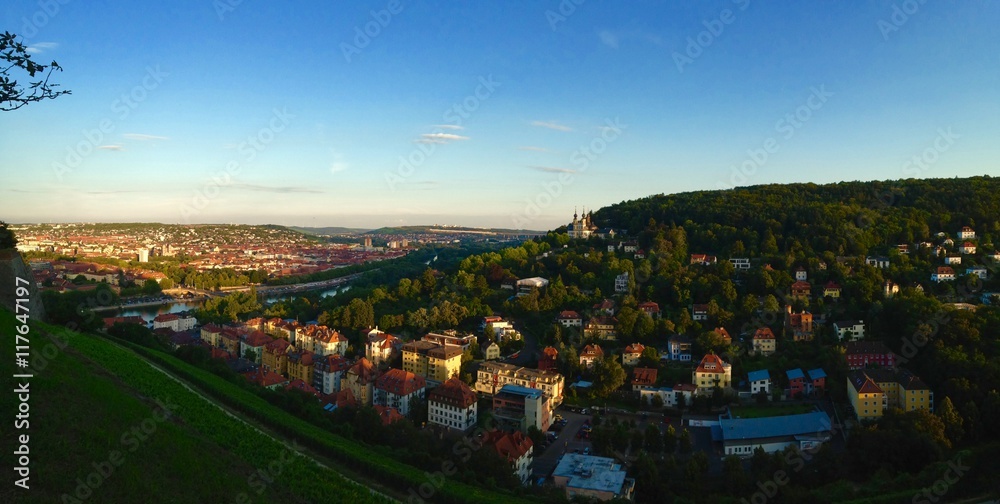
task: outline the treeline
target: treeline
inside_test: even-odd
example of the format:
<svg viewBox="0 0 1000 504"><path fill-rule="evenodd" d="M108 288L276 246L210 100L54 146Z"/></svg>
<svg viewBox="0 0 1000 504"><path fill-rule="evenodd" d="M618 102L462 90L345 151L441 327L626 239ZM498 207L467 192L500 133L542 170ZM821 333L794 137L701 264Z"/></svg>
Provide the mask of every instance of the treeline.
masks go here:
<svg viewBox="0 0 1000 504"><path fill-rule="evenodd" d="M838 255L848 255L884 252L897 244L929 239L940 230L953 235L966 224L977 230L981 244L990 243L1000 230L1000 179L984 176L960 179L911 179L894 181L850 182L823 185L809 184L762 185L723 191L705 191L655 196L624 202L600 209L593 215L599 226L625 230L640 237L652 222L686 228L691 251L716 254L722 258L747 256L754 257L800 250L813 255L828 251Z"/></svg>

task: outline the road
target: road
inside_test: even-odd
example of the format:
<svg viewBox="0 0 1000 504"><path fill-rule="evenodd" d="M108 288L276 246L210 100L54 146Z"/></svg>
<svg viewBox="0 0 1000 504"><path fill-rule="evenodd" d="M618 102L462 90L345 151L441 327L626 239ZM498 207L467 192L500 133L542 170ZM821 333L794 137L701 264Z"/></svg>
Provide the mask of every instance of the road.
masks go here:
<svg viewBox="0 0 1000 504"><path fill-rule="evenodd" d="M567 420L567 424L559 433L555 441L539 456L535 456L532 467L534 478L547 477L554 469L562 455L568 451L571 452L576 449L593 448L588 440L579 440L575 438L577 432L583 427L584 423L590 416L571 412L561 408L556 411Z"/></svg>

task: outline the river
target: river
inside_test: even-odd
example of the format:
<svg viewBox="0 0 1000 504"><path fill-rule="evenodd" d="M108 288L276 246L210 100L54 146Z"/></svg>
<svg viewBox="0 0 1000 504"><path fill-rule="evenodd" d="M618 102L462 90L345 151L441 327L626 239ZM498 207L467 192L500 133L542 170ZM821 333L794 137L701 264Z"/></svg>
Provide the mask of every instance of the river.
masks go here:
<svg viewBox="0 0 1000 504"><path fill-rule="evenodd" d="M105 317L134 316L139 316L150 323L157 315L182 312L196 309L201 307L204 301L202 300L196 300L194 301L186 301L154 306L128 307L117 310L101 311L100 315ZM319 295L323 298L345 292L352 287L349 285L344 285L323 290ZM281 300L285 300L301 294L300 292L286 294L265 298L265 304L269 305Z"/></svg>

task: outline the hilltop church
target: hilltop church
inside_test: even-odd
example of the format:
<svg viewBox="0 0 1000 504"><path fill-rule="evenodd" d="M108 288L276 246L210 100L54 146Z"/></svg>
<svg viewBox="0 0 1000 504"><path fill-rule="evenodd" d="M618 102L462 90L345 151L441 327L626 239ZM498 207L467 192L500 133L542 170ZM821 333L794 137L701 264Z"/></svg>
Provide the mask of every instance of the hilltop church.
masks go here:
<svg viewBox="0 0 1000 504"><path fill-rule="evenodd" d="M574 210L573 221L567 227L567 233L572 238L588 238L597 231L597 227L593 224L592 217L593 212L587 213L585 209L582 218Z"/></svg>

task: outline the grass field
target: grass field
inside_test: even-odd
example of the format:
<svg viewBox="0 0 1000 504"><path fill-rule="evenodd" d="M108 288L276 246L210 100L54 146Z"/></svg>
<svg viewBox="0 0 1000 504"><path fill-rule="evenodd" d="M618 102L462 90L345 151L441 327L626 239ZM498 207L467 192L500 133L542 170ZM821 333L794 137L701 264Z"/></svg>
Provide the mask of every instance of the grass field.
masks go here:
<svg viewBox="0 0 1000 504"><path fill-rule="evenodd" d="M808 413L816 409L814 405L810 404L767 404L763 405L751 405L731 407L731 411L733 418L756 418L774 416L781 416Z"/></svg>

